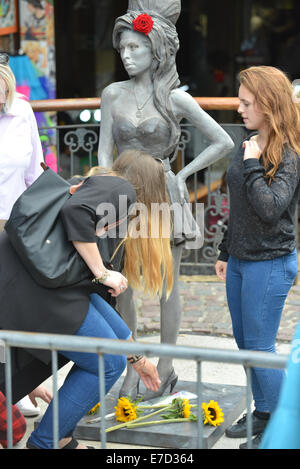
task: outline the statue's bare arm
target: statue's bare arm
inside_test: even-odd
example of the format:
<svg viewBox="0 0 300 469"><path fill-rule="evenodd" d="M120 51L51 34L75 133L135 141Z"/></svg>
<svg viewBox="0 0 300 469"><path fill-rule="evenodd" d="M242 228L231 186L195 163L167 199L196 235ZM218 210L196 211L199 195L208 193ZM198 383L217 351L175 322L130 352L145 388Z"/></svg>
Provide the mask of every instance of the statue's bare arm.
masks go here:
<svg viewBox="0 0 300 469"><path fill-rule="evenodd" d="M210 140L211 144L197 156L177 174L177 180L182 199L184 198L184 181L191 175L207 167L228 154L234 147L234 143L226 132L205 112L189 94L181 90L174 90L171 95L171 100L174 111L179 120L185 118Z"/></svg>
<svg viewBox="0 0 300 469"><path fill-rule="evenodd" d="M101 100L101 125L99 142L98 151L98 165L106 167L111 167L113 163L113 151L114 147L113 130L113 116L112 114L113 104L120 94L118 83L113 83L104 89L102 93Z"/></svg>

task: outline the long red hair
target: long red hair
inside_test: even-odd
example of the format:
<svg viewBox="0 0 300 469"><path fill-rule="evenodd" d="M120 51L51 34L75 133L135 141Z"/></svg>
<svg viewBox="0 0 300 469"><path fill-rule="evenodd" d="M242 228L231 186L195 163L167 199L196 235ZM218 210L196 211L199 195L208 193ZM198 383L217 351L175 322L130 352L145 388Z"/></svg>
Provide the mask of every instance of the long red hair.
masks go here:
<svg viewBox="0 0 300 469"><path fill-rule="evenodd" d="M269 66L255 66L242 71L239 75L240 84L246 87L254 96L260 111L263 113L269 128L269 133L267 143L262 156L264 166L266 170L266 177L271 184L282 160L283 148L285 143L300 157L300 108L294 97L294 92L292 84L287 75L279 69Z"/></svg>

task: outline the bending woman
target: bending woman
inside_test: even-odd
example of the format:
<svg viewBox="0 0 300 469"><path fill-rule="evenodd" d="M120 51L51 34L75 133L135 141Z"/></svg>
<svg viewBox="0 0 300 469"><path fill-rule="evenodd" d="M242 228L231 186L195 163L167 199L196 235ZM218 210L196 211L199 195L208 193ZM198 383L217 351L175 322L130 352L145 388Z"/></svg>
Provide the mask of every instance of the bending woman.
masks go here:
<svg viewBox="0 0 300 469"><path fill-rule="evenodd" d="M258 351L275 352L275 342L285 300L297 274L297 248L295 224L295 211L298 203L300 171L300 118L299 107L293 99L293 87L284 73L273 67L262 66L250 68L241 72L239 93L240 103L238 111L241 115L248 130L255 131L243 143L235 156L227 173L230 196L230 215L227 235L220 247L221 252L215 269L220 279L226 280L227 299L232 320L234 337L239 348ZM252 368L252 386L255 408L253 419L253 434L256 435L253 447L258 447L262 434L270 415L276 409L284 371L260 368ZM240 438L246 435L246 419L242 418L237 424L226 429L227 436Z"/></svg>
<svg viewBox="0 0 300 469"><path fill-rule="evenodd" d="M131 340L131 332L119 315L101 296L109 294L114 298L127 288L127 279L119 272L105 268L101 254L101 245L97 233L102 236L104 231L113 229L122 222L126 221L129 208L136 201L135 185L137 179L145 184L149 177L149 172L145 172L143 165L136 164L137 171L131 179L132 184L120 173L111 173L88 178L76 186L71 187L72 196L65 204L61 212L68 238L74 245L91 271L90 278L70 286L53 289L44 288L37 284L23 266L11 245L5 232L0 235L0 298L1 304L0 327L6 329L50 333L73 334L80 336L100 337L127 340ZM78 422L99 400L98 359L96 354L61 351L62 365L70 360L75 363L59 391L59 432L60 444L66 448L83 448L70 437ZM12 354L13 402L32 390L51 374L51 356L49 351L15 349ZM28 448L49 449L53 447L52 422L52 404L50 404L38 427L31 435L27 444ZM143 357L129 357L131 365L149 389L156 391L159 387L160 383L155 366ZM107 393L120 376L126 365L125 356L105 354L105 388ZM121 232L114 229L114 237L107 237L107 250L110 258L115 252L120 253ZM162 165L147 155L143 155L143 160L148 159L151 166L151 178L157 178L156 182L162 183L164 175ZM116 217L104 223L99 210L102 204L110 204L115 209ZM0 389L4 390L3 366L0 366ZM114 258L114 268L120 268L121 256ZM142 158L140 154L134 153L130 155L133 162ZM122 196L123 203L119 204L119 196Z"/></svg>

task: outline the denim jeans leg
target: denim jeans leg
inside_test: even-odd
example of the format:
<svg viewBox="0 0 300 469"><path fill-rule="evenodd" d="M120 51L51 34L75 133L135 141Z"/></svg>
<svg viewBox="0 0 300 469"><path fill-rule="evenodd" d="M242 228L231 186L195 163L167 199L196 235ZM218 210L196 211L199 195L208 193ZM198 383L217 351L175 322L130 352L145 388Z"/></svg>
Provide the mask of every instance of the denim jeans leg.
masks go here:
<svg viewBox="0 0 300 469"><path fill-rule="evenodd" d="M69 352L63 351L61 353L75 363L59 391L59 437L60 439L70 434L74 429L81 418L95 405L99 402L98 357L96 354L76 352ZM105 310L105 315L95 308L94 304L90 303L89 310L85 320L76 335L80 336L101 337L126 340L130 336L130 332L126 325L112 308L105 302L101 302L102 312ZM40 448L49 449L53 447L52 423L53 409L50 403L37 429L30 435L30 442ZM111 388L120 376L125 368L126 364L126 357L120 355L104 354L105 374L105 383L106 393ZM115 326L115 331L112 330L107 320L107 315L111 316L109 322L114 322L114 316L119 327Z"/></svg>
<svg viewBox="0 0 300 469"><path fill-rule="evenodd" d="M242 262L242 267L244 283L244 288L242 292L242 309L244 329L245 349L275 353L276 349L275 343L284 304L297 272L297 260L296 251L290 254L270 260L253 262L245 261ZM253 390L254 398L257 391L257 383L263 394L268 411L272 413L276 407L284 374L283 370L276 369L254 368L253 372L256 378L253 383ZM256 410L267 411L262 409L258 406Z"/></svg>
<svg viewBox="0 0 300 469"><path fill-rule="evenodd" d="M241 304L242 300L241 294L242 290L242 276L241 274L239 260L230 256L228 262L226 276L226 287L227 301L231 317L232 322L233 334L235 338L237 345L239 349L243 349L244 347L243 327L242 320Z"/></svg>
<svg viewBox="0 0 300 469"><path fill-rule="evenodd" d="M243 276L242 261L231 256L230 256L227 267L226 290L227 296L227 300L232 322L233 334L239 349L245 349L244 328L242 305L243 299L242 292L244 292L243 285L244 280ZM255 373L252 368L251 373L252 390L256 408L262 412L268 412L268 407L264 395L261 389Z"/></svg>

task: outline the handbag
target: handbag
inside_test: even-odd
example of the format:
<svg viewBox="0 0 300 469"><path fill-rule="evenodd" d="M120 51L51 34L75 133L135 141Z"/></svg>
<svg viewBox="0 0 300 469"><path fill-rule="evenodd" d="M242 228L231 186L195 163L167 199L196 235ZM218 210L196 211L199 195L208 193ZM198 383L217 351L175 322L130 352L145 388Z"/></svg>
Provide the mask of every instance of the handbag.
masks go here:
<svg viewBox="0 0 300 469"><path fill-rule="evenodd" d="M64 204L71 196L69 190L71 185L49 168L42 163L44 171L21 195L14 204L10 217L5 226L7 234L12 245L18 254L25 268L39 285L48 288L55 288L71 285L93 276L88 267L75 248L72 242L67 239L67 235L60 215L60 211Z"/></svg>

